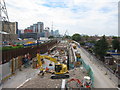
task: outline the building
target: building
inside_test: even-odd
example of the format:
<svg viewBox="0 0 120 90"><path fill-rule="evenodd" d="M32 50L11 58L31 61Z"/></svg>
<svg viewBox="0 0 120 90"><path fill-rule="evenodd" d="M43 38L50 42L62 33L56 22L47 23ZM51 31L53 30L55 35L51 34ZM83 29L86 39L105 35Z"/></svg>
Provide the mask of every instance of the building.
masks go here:
<svg viewBox="0 0 120 90"><path fill-rule="evenodd" d="M34 30L26 29L25 28L24 33L32 33L33 31Z"/></svg>
<svg viewBox="0 0 120 90"><path fill-rule="evenodd" d="M0 33L2 36L2 40L5 41L12 41L17 40L18 36L17 33L18 35L18 23L16 22L10 22L4 21L0 21L0 32L2 33Z"/></svg>
<svg viewBox="0 0 120 90"><path fill-rule="evenodd" d="M20 34L20 38L24 39L27 38L31 38L38 39L38 34L36 33L22 33L24 34Z"/></svg>
<svg viewBox="0 0 120 90"><path fill-rule="evenodd" d="M40 37L45 37L45 32L41 32L40 35Z"/></svg>
<svg viewBox="0 0 120 90"><path fill-rule="evenodd" d="M39 33L43 32L44 28L44 26L43 22L38 22L37 24L38 28L37 26L38 32Z"/></svg>
<svg viewBox="0 0 120 90"><path fill-rule="evenodd" d="M18 30L18 37L19 39L21 32L22 34L22 30Z"/></svg>
<svg viewBox="0 0 120 90"><path fill-rule="evenodd" d="M44 30L44 37L49 37L49 31L48 30Z"/></svg>
<svg viewBox="0 0 120 90"><path fill-rule="evenodd" d="M33 24L33 29L30 29L34 31L32 32L37 32L37 24Z"/></svg>
<svg viewBox="0 0 120 90"><path fill-rule="evenodd" d="M18 34L18 23L16 22L11 22L4 21L0 22L2 27L1 28L0 30L4 32L6 32L12 34Z"/></svg>
<svg viewBox="0 0 120 90"><path fill-rule="evenodd" d="M54 36L57 37L59 37L59 30L55 30L54 32Z"/></svg>
<svg viewBox="0 0 120 90"><path fill-rule="evenodd" d="M32 24L28 29L33 30L33 28ZM33 32L34 32L35 31L33 31Z"/></svg>
<svg viewBox="0 0 120 90"><path fill-rule="evenodd" d="M52 29L50 35L53 36L54 36L54 31Z"/></svg>
<svg viewBox="0 0 120 90"><path fill-rule="evenodd" d="M30 25L30 27L25 28L28 29L33 30L34 33L39 33L43 32L44 28L44 23L42 22L37 22L36 24Z"/></svg>
<svg viewBox="0 0 120 90"><path fill-rule="evenodd" d="M45 27L44 34L45 32L45 37L49 37L50 35L50 31L49 33L50 29L49 27Z"/></svg>

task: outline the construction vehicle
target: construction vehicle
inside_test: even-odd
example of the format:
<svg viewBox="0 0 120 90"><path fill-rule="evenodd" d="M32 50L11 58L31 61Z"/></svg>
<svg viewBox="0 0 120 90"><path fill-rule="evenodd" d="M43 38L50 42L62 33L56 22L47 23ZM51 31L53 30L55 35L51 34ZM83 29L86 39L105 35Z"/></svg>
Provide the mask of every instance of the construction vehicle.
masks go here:
<svg viewBox="0 0 120 90"><path fill-rule="evenodd" d="M58 62L56 58L49 57L51 56L37 54L38 63L40 63L41 68L42 66L42 64L41 59L45 59L50 60L50 61L55 63L55 66L54 71L51 76L52 79L65 78L69 78L68 69L66 64L62 64Z"/></svg>
<svg viewBox="0 0 120 90"><path fill-rule="evenodd" d="M65 86L67 86L65 87L69 89L76 88L80 88L80 89L81 90L81 88L87 88L91 88L92 83L90 77L88 76L84 76L84 78L81 82L79 79L75 78L73 78L67 81ZM71 82L76 83L74 84L70 84Z"/></svg>
<svg viewBox="0 0 120 90"><path fill-rule="evenodd" d="M83 83L83 87L88 88L90 88L92 86L92 82L90 77L88 76L84 76L83 82L81 83Z"/></svg>
<svg viewBox="0 0 120 90"><path fill-rule="evenodd" d="M73 48L76 49L76 45L73 45Z"/></svg>
<svg viewBox="0 0 120 90"><path fill-rule="evenodd" d="M81 56L79 51L76 51L75 54L77 58L81 58Z"/></svg>

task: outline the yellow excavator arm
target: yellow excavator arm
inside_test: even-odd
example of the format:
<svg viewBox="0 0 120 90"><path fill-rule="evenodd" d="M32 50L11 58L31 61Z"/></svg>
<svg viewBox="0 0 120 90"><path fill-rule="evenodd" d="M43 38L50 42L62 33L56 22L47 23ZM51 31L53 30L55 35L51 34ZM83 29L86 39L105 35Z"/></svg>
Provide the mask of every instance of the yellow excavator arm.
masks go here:
<svg viewBox="0 0 120 90"><path fill-rule="evenodd" d="M46 59L51 61L55 63L59 63L58 62L56 58L49 57L51 56L37 54L37 58L39 66L42 66L42 62L41 59Z"/></svg>
<svg viewBox="0 0 120 90"><path fill-rule="evenodd" d="M55 58L50 57L46 55L41 55L40 58L47 59L55 63L58 63L57 59Z"/></svg>

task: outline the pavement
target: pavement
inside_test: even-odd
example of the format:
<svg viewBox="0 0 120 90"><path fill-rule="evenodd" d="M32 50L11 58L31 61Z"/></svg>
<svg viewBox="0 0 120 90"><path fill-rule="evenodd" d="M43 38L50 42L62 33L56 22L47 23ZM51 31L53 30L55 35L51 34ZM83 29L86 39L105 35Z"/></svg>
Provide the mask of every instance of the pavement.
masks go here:
<svg viewBox="0 0 120 90"><path fill-rule="evenodd" d="M94 87L97 88L116 88L115 84L113 84L115 83L111 81L107 75L105 75L105 72L107 71L105 71L100 68L99 69L100 65L98 68L97 62L96 64L92 59L91 61L89 57L87 57L87 55L83 52L84 51L80 48L77 49L81 52L81 56L82 58L85 62L87 64L92 68L94 75Z"/></svg>
<svg viewBox="0 0 120 90"><path fill-rule="evenodd" d="M39 73L39 69L32 69L32 67L30 67L22 69L22 71L17 71L16 74L11 77L7 80L1 85L0 89L3 88L17 88L18 87L30 79L34 77Z"/></svg>

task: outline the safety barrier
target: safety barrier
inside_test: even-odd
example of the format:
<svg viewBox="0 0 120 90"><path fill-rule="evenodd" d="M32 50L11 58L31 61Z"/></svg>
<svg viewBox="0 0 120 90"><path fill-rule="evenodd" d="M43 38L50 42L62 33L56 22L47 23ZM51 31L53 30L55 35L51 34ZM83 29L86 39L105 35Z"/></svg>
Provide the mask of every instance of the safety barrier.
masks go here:
<svg viewBox="0 0 120 90"><path fill-rule="evenodd" d="M90 76L92 83L92 87L94 87L94 77L93 72L89 65L86 64L83 59L79 58L76 57L74 49L72 48L71 50L74 56L74 60L75 59L74 61L79 61L82 62L83 67L87 70L89 76ZM69 67L72 69L74 69L74 62L73 64L69 64ZM81 48L80 45L79 43L78 45L78 43L74 41L74 43L78 46L76 47Z"/></svg>
<svg viewBox="0 0 120 90"><path fill-rule="evenodd" d="M94 87L94 77L93 72L89 65L86 64L83 59L79 59L78 57L79 61L81 61L83 66L87 71L89 76L90 76L92 83L92 87Z"/></svg>

